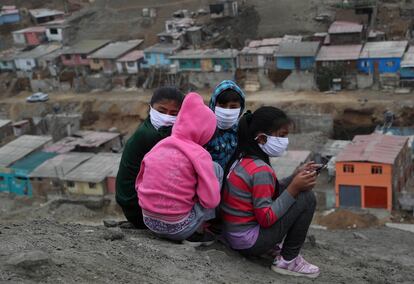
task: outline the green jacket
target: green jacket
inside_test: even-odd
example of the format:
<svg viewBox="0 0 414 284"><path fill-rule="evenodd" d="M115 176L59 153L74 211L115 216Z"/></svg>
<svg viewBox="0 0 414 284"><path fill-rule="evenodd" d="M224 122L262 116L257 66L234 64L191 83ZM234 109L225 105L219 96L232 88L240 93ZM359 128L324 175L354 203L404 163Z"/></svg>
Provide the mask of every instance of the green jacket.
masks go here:
<svg viewBox="0 0 414 284"><path fill-rule="evenodd" d="M146 154L161 140L167 137L171 134L171 127L166 128L162 128L157 131L150 122L149 116L137 129L127 142L124 148L116 180L116 201L122 208L127 218L130 217L133 219L137 216L141 215L141 210L138 204L137 194L135 188L135 181L140 169L141 162Z"/></svg>

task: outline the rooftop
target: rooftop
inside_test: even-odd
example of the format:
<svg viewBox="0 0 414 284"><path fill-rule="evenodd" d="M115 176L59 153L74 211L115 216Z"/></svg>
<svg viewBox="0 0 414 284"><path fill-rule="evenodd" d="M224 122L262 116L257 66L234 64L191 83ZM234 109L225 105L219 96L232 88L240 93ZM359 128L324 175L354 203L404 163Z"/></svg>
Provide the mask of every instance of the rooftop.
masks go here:
<svg viewBox="0 0 414 284"><path fill-rule="evenodd" d="M95 52L89 56L89 58L102 59L116 59L133 49L137 47L141 44L142 44L143 40L139 39L137 40L123 41L111 43L103 47Z"/></svg>
<svg viewBox="0 0 414 284"><path fill-rule="evenodd" d="M39 151L28 155L28 156L18 161L10 167L16 171L24 171L28 173L32 172L36 167L43 163L44 162L57 155L54 153L48 153Z"/></svg>
<svg viewBox="0 0 414 284"><path fill-rule="evenodd" d="M71 153L62 154L54 157L44 162L36 168L31 172L30 177L51 178L57 178L62 179L70 172L84 162L88 160L95 155L91 153L87 153L69 152Z"/></svg>
<svg viewBox="0 0 414 284"><path fill-rule="evenodd" d="M271 165L275 171L276 175L279 180L288 177L293 174L293 173L301 164L305 162L310 158L311 152L309 151L286 151L282 157L271 158Z"/></svg>
<svg viewBox="0 0 414 284"><path fill-rule="evenodd" d="M7 167L45 145L46 144L52 141L52 138L48 136L42 136L24 135L7 144L0 148L0 167Z"/></svg>
<svg viewBox="0 0 414 284"><path fill-rule="evenodd" d="M302 36L298 35L284 35L282 42L301 42L303 38Z"/></svg>
<svg viewBox="0 0 414 284"><path fill-rule="evenodd" d="M64 180L76 181L81 182L92 182L97 183L101 182L112 173L115 167L118 167L121 159L121 154L105 153L99 153L83 163L81 165L70 172L64 177Z"/></svg>
<svg viewBox="0 0 414 284"><path fill-rule="evenodd" d="M42 33L46 31L46 27L42 26L34 26L19 30L18 30L11 32L16 34L19 33Z"/></svg>
<svg viewBox="0 0 414 284"><path fill-rule="evenodd" d="M172 54L176 51L180 49L180 44L161 43L159 43L145 49L144 52L145 53L155 53Z"/></svg>
<svg viewBox="0 0 414 284"><path fill-rule="evenodd" d="M401 58L403 55L409 42L405 41L383 41L381 42L367 42L364 47L360 55L360 58Z"/></svg>
<svg viewBox="0 0 414 284"><path fill-rule="evenodd" d="M249 54L268 55L272 55L280 48L277 46L267 46L263 47L244 47L243 50L240 51L240 54Z"/></svg>
<svg viewBox="0 0 414 284"><path fill-rule="evenodd" d="M363 29L363 25L353 22L340 21L336 21L332 23L328 31L329 34L335 34L354 33L361 33Z"/></svg>
<svg viewBox="0 0 414 284"><path fill-rule="evenodd" d="M136 61L144 57L144 52L141 50L135 50L133 51L128 53L122 57L118 59L118 62L127 62Z"/></svg>
<svg viewBox="0 0 414 284"><path fill-rule="evenodd" d="M324 157L333 157L338 155L347 145L351 143L351 141L347 140L328 140L325 144L320 152L321 156Z"/></svg>
<svg viewBox="0 0 414 284"><path fill-rule="evenodd" d="M74 150L78 147L89 148L96 148L120 136L120 133L107 132L85 131L79 131L75 133L74 132L73 136L66 137L59 141L47 147L46 147L44 151L49 152L53 152L63 154Z"/></svg>
<svg viewBox="0 0 414 284"><path fill-rule="evenodd" d="M265 38L267 39L258 40L254 40L250 42L249 41L248 47L256 48L257 47L275 46L278 46L283 40L283 38Z"/></svg>
<svg viewBox="0 0 414 284"><path fill-rule="evenodd" d="M51 44L49 45L40 45L29 51L23 52L20 53L15 56L16 59L35 59L44 56L57 50L61 48L61 45L57 44Z"/></svg>
<svg viewBox="0 0 414 284"><path fill-rule="evenodd" d="M362 49L362 45L334 45L332 46L322 46L318 53L316 60L317 61L336 61L355 60L359 59L359 56Z"/></svg>
<svg viewBox="0 0 414 284"><path fill-rule="evenodd" d="M406 144L408 140L408 137L388 135L384 135L375 133L370 135L359 135L354 137L353 141L340 152L336 159L337 162L368 162L388 164L394 164L395 160L402 149Z"/></svg>
<svg viewBox="0 0 414 284"><path fill-rule="evenodd" d="M214 58L234 58L238 56L239 51L235 49L207 49L201 50L196 49L198 50L184 50L177 52L174 56L170 56L170 59L193 59Z"/></svg>
<svg viewBox="0 0 414 284"><path fill-rule="evenodd" d="M401 63L401 67L403 68L414 67L414 46L410 46L408 50L405 54Z"/></svg>
<svg viewBox="0 0 414 284"><path fill-rule="evenodd" d="M320 44L319 42L282 42L279 49L276 53L277 58L278 57L311 57L316 56L317 53L319 48Z"/></svg>
<svg viewBox="0 0 414 284"><path fill-rule="evenodd" d="M0 52L0 60L6 61L9 60L13 60L17 54L22 50L14 48L9 48L11 49L4 50Z"/></svg>
<svg viewBox="0 0 414 284"><path fill-rule="evenodd" d="M3 126L11 125L11 120L4 119L0 119L0 128L5 127Z"/></svg>
<svg viewBox="0 0 414 284"><path fill-rule="evenodd" d="M65 50L64 54L88 54L93 52L99 48L104 46L109 43L110 43L110 40L82 40L73 45Z"/></svg>
<svg viewBox="0 0 414 284"><path fill-rule="evenodd" d="M41 8L39 9L35 9L29 10L30 15L35 18L39 18L46 17L55 16L64 15L64 12L62 11L45 8Z"/></svg>

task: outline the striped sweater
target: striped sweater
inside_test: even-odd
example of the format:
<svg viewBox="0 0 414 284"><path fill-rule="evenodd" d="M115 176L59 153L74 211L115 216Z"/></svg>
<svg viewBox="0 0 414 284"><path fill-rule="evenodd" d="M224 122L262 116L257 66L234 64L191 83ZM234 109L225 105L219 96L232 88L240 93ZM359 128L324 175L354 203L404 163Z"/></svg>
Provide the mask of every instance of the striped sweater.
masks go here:
<svg viewBox="0 0 414 284"><path fill-rule="evenodd" d="M263 228L267 228L271 226L280 218L285 214L296 200L285 190L279 195L280 190L279 183L272 168L261 159L246 157L239 161L229 174L225 185L223 191L221 207L225 231L230 232L244 232L259 226ZM280 188L285 186L281 183Z"/></svg>

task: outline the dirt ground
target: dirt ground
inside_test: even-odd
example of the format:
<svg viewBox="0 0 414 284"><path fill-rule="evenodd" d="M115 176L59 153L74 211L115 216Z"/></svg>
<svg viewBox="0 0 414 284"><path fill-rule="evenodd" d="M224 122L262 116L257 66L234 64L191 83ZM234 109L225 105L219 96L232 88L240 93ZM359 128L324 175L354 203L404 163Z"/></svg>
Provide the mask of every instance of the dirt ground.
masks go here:
<svg viewBox="0 0 414 284"><path fill-rule="evenodd" d="M279 276L269 269L272 259L267 257L247 259L219 243L207 248L194 248L158 239L147 231L103 227L102 218L119 219L119 215L104 216L100 213L80 205L63 204L59 207L28 207L3 196L0 201L0 283L173 283L351 283L414 283L414 239L412 233L384 227L374 227L363 229L331 230L311 229L303 250L304 257L321 267L321 275L316 281Z"/></svg>

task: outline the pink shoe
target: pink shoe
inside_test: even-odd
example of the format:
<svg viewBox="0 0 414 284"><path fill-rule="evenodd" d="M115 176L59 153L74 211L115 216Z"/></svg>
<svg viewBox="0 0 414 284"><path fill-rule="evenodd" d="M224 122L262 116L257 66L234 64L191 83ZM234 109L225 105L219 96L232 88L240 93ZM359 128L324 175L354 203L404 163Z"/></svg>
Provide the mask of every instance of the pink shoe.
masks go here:
<svg viewBox="0 0 414 284"><path fill-rule="evenodd" d="M295 276L301 276L305 277L314 278L318 277L320 273L320 269L316 266L309 263L300 255L290 261L285 261L282 256L279 256L274 259L271 269L276 272L284 275Z"/></svg>

